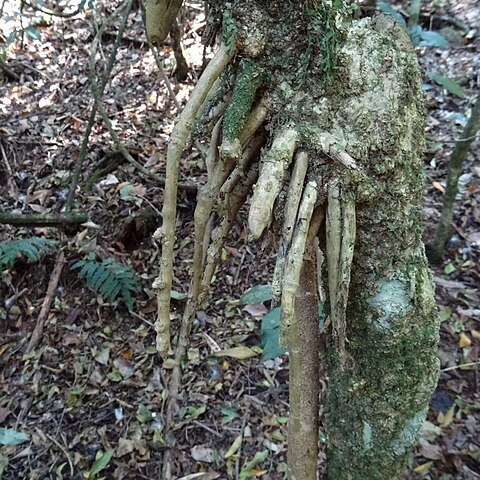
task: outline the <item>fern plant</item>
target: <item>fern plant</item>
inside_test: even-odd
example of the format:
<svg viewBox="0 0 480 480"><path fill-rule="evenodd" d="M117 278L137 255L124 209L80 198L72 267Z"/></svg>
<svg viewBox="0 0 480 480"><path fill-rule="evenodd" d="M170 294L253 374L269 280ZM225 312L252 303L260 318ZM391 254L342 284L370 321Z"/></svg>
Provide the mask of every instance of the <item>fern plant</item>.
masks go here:
<svg viewBox="0 0 480 480"><path fill-rule="evenodd" d="M23 257L32 262L37 261L45 254L51 251L58 243L55 241L40 237L32 237L28 238L18 239L0 243L0 271L4 268L12 267L19 258Z"/></svg>
<svg viewBox="0 0 480 480"><path fill-rule="evenodd" d="M88 287L101 295L103 299L109 302L113 301L119 297L123 300L129 310L132 310L134 299L132 295L138 290L138 281L136 272L131 268L120 264L113 259L109 258L100 262L92 259L77 261L70 269L80 269L79 273L80 277L84 278Z"/></svg>

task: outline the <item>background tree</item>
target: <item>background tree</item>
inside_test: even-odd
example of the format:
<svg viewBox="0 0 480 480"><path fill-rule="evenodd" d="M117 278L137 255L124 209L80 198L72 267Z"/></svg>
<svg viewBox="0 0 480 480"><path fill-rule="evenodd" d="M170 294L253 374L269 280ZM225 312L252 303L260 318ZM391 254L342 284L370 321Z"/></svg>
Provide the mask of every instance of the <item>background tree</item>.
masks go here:
<svg viewBox="0 0 480 480"><path fill-rule="evenodd" d="M251 191L249 229L256 239L266 231L279 232L280 247L272 291L282 302L282 340L290 350L291 374L288 462L291 479L316 479L318 403L318 340L317 291L327 294L328 316L325 329L328 384L326 408L328 479L370 479L401 478L408 449L415 444L437 376L438 364L436 353L438 327L432 284L421 240L421 213L423 134L423 99L417 60L410 41L403 28L392 17L380 16L351 22L352 10L342 1L277 2L252 0L230 3L209 1L210 29L221 30L221 46L206 69L172 132L167 157L167 172L162 225L155 236L163 241L158 280L158 352L168 355L170 306L174 257L178 170L182 153L194 129L212 140L206 164L209 179L199 192L195 214L195 247L192 284L176 352L176 363L172 376L167 422L174 417L181 365L194 312L205 300L219 255L237 212ZM154 2L147 10L150 38L160 41L166 36L173 2ZM217 204L222 222L210 239L207 224ZM170 477L168 456L164 476ZM170 13L159 18L158 9Z"/></svg>
<svg viewBox="0 0 480 480"><path fill-rule="evenodd" d="M471 145L476 138L477 133L480 128L480 96L477 96L468 121L466 126L451 155L448 167L447 182L443 202L443 206L441 216L431 247L432 260L439 262L444 252L444 249L452 230L452 223L454 215L455 200L459 190L458 186L459 180L463 170L463 166L468 154Z"/></svg>

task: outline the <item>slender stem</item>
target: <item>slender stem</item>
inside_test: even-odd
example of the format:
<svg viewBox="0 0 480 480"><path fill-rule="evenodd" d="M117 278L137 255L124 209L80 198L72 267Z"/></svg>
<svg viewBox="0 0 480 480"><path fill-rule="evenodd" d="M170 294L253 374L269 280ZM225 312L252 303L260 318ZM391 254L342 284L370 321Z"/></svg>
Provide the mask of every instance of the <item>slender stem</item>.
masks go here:
<svg viewBox="0 0 480 480"><path fill-rule="evenodd" d="M122 9L126 7L122 22L117 33L116 39L109 57L108 62L99 87L99 96L103 95L104 90L108 82L116 57L117 52L123 35L132 5L132 1L127 2L118 7L113 14L107 18L97 33L97 36L101 36L106 27L115 19ZM97 104L95 101L91 109L86 129L84 134L80 151L76 163L73 175L71 179L68 196L65 207L66 212L71 210L75 194L75 192L86 157L90 134L94 124L97 108ZM91 55L96 55L93 51Z"/></svg>
<svg viewBox="0 0 480 480"><path fill-rule="evenodd" d="M450 234L453 220L455 201L458 191L458 185L459 179L462 173L463 165L468 154L471 144L475 138L476 134L480 128L480 95L478 95L473 106L470 117L460 139L456 144L450 158L448 166L447 183L444 195L442 213L431 247L433 261L440 261L443 254L444 248Z"/></svg>
<svg viewBox="0 0 480 480"><path fill-rule="evenodd" d="M289 479L294 480L317 480L318 444L319 398L320 389L319 368L319 351L320 343L316 264L313 240L316 236L309 233L312 241L306 246L304 258L295 300L295 320L290 327L289 332L289 402L290 410L288 432L288 459ZM318 223L314 228L318 229Z"/></svg>

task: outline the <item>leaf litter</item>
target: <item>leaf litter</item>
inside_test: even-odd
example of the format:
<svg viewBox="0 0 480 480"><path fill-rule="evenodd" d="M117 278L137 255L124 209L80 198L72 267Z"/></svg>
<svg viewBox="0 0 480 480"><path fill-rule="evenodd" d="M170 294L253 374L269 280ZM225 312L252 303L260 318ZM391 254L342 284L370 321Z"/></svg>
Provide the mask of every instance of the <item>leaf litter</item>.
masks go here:
<svg viewBox="0 0 480 480"><path fill-rule="evenodd" d="M0 479L32 478L160 478L162 452L166 447L162 431L168 374L154 350L155 299L150 286L156 274L157 245L151 239L161 207L162 189L122 162L87 189L82 182L76 197L78 204L91 218L82 231L63 234L44 228L31 229L34 235L47 235L68 244L69 266L91 251L101 259L113 257L137 271L142 285L132 313L120 304L106 303L87 289L74 272L65 269L38 349L26 356L22 352L27 333L32 331L48 284L53 257L47 257L33 268L21 263L1 275L0 299L14 299L0 306L2 333L0 345ZM288 363L284 352L269 346L273 360L263 360L260 354L262 318L268 315L270 292L266 286L252 303L244 300L253 285L270 285L275 252L256 256L261 247L246 240L244 215L223 253L222 271L213 284L214 300L208 310L197 315L178 400L180 414L176 432L180 441L176 475L182 480L210 480L222 478L247 478L282 479L285 473ZM61 211L65 201L69 175L74 166L92 102L86 65L96 21L114 9L107 1L66 21L51 18L35 27L40 34L17 40L6 64L21 80L0 76L0 142L15 175L11 183L0 171L0 199L6 212L44 213ZM406 478L472 479L480 476L480 403L478 384L480 249L480 176L472 160L480 155L477 141L465 166L466 176L457 205L456 229L442 267L436 268L437 298L442 316L440 355L442 374ZM439 83L426 78L428 109L425 205L428 240L439 214L448 156L462 129L477 83L479 40L472 32L480 11L474 0L444 3L434 17L431 2L423 2L422 12L443 28L451 17L470 28L462 32L464 42L445 49L422 47L417 50L424 70L436 73ZM146 45L139 10L131 12L124 41L120 46L112 80L104 95L105 105L127 149L154 172L163 174L167 139L176 113ZM178 321L189 280L188 261L191 251L193 195L180 193L178 266L172 293L174 322ZM185 84L171 80L177 99L184 105L202 63L197 30L203 27L199 2L186 2L185 43L191 46L190 75ZM84 180L112 153L113 144L105 127L98 119L92 132ZM201 156L193 149L182 165L182 180L203 181ZM173 52L168 44L160 51L169 75L173 70ZM115 35L115 26L105 34L101 55L107 56ZM16 239L14 227L0 227L0 241ZM448 91L444 78L455 81L465 98ZM270 316L263 328L273 336L275 328ZM27 6L25 16L35 18Z"/></svg>

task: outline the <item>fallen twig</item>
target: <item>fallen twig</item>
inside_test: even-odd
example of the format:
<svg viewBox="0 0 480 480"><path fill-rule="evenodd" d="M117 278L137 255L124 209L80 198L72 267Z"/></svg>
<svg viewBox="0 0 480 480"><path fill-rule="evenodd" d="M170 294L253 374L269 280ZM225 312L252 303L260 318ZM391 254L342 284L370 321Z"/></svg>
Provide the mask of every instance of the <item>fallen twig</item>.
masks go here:
<svg viewBox="0 0 480 480"><path fill-rule="evenodd" d="M47 319L51 304L53 300L55 293L65 262L65 256L62 250L60 251L57 257L47 290L36 325L25 351L26 354L30 353L37 345L42 336L45 323Z"/></svg>
<svg viewBox="0 0 480 480"><path fill-rule="evenodd" d="M85 213L70 213L36 214L15 214L7 212L0 212L0 224L7 224L21 226L44 227L57 227L75 224L80 224L88 221L88 215Z"/></svg>

